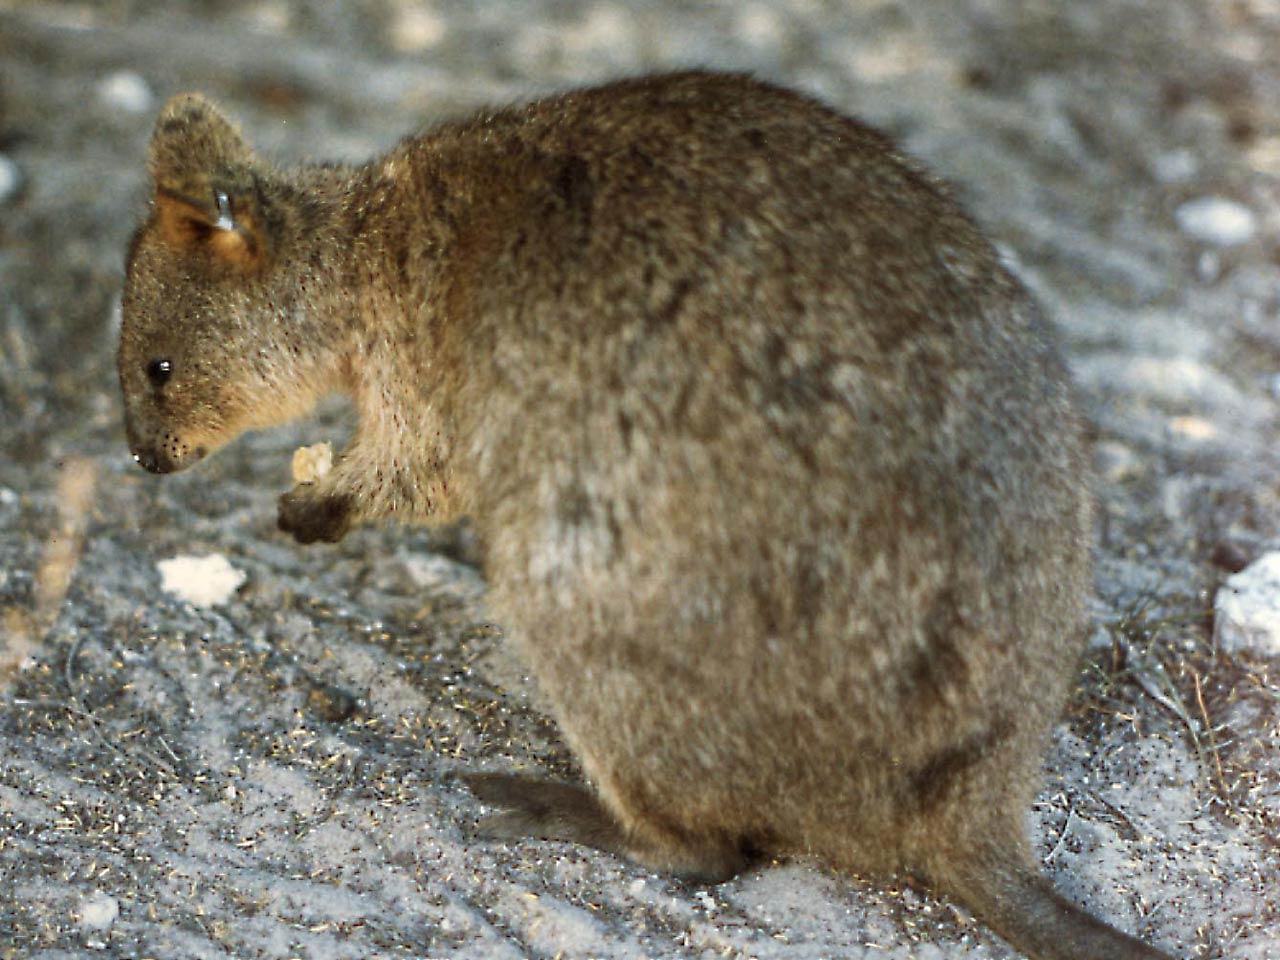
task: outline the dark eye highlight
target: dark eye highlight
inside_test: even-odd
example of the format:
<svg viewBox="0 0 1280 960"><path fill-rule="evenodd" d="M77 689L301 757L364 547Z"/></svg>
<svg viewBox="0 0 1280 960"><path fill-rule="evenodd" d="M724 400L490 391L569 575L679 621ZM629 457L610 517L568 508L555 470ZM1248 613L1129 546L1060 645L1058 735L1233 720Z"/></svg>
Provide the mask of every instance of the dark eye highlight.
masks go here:
<svg viewBox="0 0 1280 960"><path fill-rule="evenodd" d="M147 376L154 387L161 387L167 382L172 374L172 362L167 358L158 358L149 362L146 369Z"/></svg>

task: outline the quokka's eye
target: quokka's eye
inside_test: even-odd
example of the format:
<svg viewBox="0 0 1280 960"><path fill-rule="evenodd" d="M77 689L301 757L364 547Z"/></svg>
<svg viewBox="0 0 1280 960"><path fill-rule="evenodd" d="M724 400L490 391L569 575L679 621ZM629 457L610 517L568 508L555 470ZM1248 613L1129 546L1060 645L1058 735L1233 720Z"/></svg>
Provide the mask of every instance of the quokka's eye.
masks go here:
<svg viewBox="0 0 1280 960"><path fill-rule="evenodd" d="M157 358L149 362L146 369L147 375L153 386L160 387L167 382L172 374L172 362L167 358Z"/></svg>

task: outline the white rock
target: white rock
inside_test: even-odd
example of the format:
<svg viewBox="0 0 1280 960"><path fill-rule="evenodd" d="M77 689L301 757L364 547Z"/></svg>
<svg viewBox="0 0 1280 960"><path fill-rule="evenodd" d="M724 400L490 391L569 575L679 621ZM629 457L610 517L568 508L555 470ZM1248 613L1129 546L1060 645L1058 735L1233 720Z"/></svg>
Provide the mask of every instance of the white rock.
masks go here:
<svg viewBox="0 0 1280 960"><path fill-rule="evenodd" d="M154 103L154 95L143 77L133 71L119 71L106 76L98 85L98 97L104 104L128 113L140 114L150 111Z"/></svg>
<svg viewBox="0 0 1280 960"><path fill-rule="evenodd" d="M393 47L403 52L418 52L438 45L445 37L447 30L447 23L444 17L432 9L418 6L408 6L399 9L391 26L390 37Z"/></svg>
<svg viewBox="0 0 1280 960"><path fill-rule="evenodd" d="M1251 240L1257 229L1257 218L1253 211L1239 202L1221 197L1203 197L1184 202L1175 212L1175 217L1182 231L1197 240L1219 246L1232 246Z"/></svg>
<svg viewBox="0 0 1280 960"><path fill-rule="evenodd" d="M81 931L85 933L101 933L109 930L119 916L119 904L116 899L101 891L97 891L83 901L79 909L79 923Z"/></svg>
<svg viewBox="0 0 1280 960"><path fill-rule="evenodd" d="M246 574L232 567L226 558L218 553L202 557L180 555L157 564L161 577L163 590L194 606L206 607L226 602L246 580Z"/></svg>
<svg viewBox="0 0 1280 960"><path fill-rule="evenodd" d="M1215 598L1215 633L1217 641L1223 650L1231 653L1246 651L1262 656L1280 657L1280 552L1272 552L1263 556L1240 572L1228 578L1219 589Z"/></svg>
<svg viewBox="0 0 1280 960"><path fill-rule="evenodd" d="M22 183L22 178L20 170L15 162L3 154L0 154L0 204L16 195Z"/></svg>

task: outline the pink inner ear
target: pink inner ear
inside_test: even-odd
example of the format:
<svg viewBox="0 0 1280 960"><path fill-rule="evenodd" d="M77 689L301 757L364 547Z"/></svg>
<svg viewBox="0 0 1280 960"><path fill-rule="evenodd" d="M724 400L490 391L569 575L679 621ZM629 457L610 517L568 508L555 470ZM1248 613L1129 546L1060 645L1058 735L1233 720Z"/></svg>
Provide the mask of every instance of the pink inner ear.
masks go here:
<svg viewBox="0 0 1280 960"><path fill-rule="evenodd" d="M162 188L157 188L154 201L154 223L161 237L168 246L185 249L191 248L204 242L212 226L208 214L193 202Z"/></svg>
<svg viewBox="0 0 1280 960"><path fill-rule="evenodd" d="M229 228L222 228L220 220L214 233L209 234L207 242L208 249L217 259L246 271L254 270L261 266L262 259L255 236L250 232L234 224Z"/></svg>
<svg viewBox="0 0 1280 960"><path fill-rule="evenodd" d="M222 190L216 194L217 214L185 197L159 187L155 196L155 228L166 245L178 250L205 254L212 260L247 272L258 269L262 264L262 249L251 217L242 217L238 222L233 218L230 198Z"/></svg>

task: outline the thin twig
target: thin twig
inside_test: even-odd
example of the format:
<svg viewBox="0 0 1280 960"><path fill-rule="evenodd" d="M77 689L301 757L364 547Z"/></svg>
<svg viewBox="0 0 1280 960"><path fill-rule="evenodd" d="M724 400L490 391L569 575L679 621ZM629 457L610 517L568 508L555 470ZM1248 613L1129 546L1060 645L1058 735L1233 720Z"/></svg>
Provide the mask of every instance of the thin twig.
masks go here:
<svg viewBox="0 0 1280 960"><path fill-rule="evenodd" d="M1068 796L1068 803L1067 816L1062 829L1054 846L1047 855L1043 858L1042 863L1047 866L1062 848L1074 817L1074 807Z"/></svg>
<svg viewBox="0 0 1280 960"><path fill-rule="evenodd" d="M1218 778L1219 792L1225 801L1228 797L1225 776L1219 749L1213 727L1209 717L1203 694L1201 679L1199 673L1191 667L1197 702L1203 719L1210 752L1213 758Z"/></svg>
<svg viewBox="0 0 1280 960"><path fill-rule="evenodd" d="M77 634L72 640L64 665L64 678L70 695L74 702L80 703L79 694L73 678L74 663L76 659L82 639L81 635Z"/></svg>

